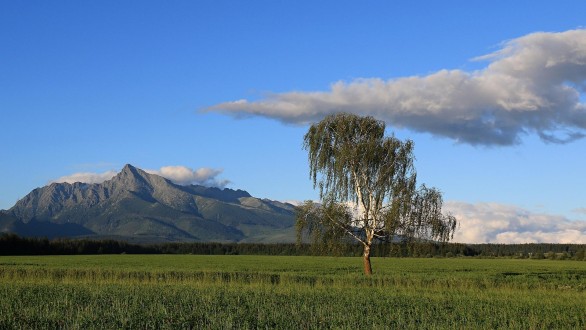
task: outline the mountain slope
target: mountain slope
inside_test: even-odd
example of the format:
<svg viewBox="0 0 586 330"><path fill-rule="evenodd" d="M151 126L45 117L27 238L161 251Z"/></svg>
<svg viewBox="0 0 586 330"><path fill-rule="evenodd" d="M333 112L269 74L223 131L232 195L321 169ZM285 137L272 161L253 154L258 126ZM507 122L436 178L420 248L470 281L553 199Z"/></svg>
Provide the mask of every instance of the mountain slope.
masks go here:
<svg viewBox="0 0 586 330"><path fill-rule="evenodd" d="M73 183L55 183L36 189L20 200L10 210L0 212L0 231L16 233L25 236L115 238L146 242L177 241L273 241L272 232L281 241L293 241L294 237L287 238L292 231L294 223L294 207L289 204L255 198L245 191L197 186L180 186L160 176L149 173L127 164L117 176L100 184Z"/></svg>

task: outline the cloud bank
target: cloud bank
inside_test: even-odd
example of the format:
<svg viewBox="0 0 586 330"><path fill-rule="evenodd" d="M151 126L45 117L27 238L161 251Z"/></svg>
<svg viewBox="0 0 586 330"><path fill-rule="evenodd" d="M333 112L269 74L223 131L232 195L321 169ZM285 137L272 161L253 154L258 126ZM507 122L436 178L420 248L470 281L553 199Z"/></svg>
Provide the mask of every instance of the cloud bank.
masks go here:
<svg viewBox="0 0 586 330"><path fill-rule="evenodd" d="M335 82L327 92L292 92L270 95L259 101L240 100L218 104L203 110L227 113L238 117L254 115L273 118L287 123L304 124L316 121L331 113L346 112L373 116L384 121L390 126L428 133L473 145L511 145L520 143L522 135L537 134L543 141L555 143L566 143L586 136L586 105L583 100L586 92L586 30L579 29L556 33L533 33L503 43L500 50L473 60L489 62L484 69L471 72L460 70L443 70L424 76L416 76L385 80L377 78L359 79L349 82Z"/></svg>
<svg viewBox="0 0 586 330"><path fill-rule="evenodd" d="M217 178L223 171L219 169L205 168L200 168L195 170L184 166L164 166L157 170L144 170L148 173L155 174L168 179L177 184L184 185L196 184L199 185L224 188L230 181ZM71 183L79 182L88 183L101 183L114 177L119 172L111 170L106 172L100 173L82 172L64 176L50 182L60 183L62 182Z"/></svg>
<svg viewBox="0 0 586 330"><path fill-rule="evenodd" d="M230 182L227 180L221 180L217 178L223 171L219 169L205 168L200 168L196 170L183 166L165 166L157 170L146 170L146 172L164 177L178 184L183 185L197 184L198 185L218 187L224 187Z"/></svg>
<svg viewBox="0 0 586 330"><path fill-rule="evenodd" d="M563 243L586 244L586 221L573 221L561 216L537 213L533 213L515 206L492 203L483 203L473 204L461 202L447 202L444 209L450 212L458 219L459 227L454 236L454 242L469 243Z"/></svg>

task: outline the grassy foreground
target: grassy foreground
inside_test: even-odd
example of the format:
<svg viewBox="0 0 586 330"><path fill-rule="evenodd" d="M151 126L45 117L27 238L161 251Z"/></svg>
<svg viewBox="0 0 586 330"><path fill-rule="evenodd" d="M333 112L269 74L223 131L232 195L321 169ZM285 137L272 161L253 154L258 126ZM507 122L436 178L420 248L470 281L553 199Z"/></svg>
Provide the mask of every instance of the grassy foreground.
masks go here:
<svg viewBox="0 0 586 330"><path fill-rule="evenodd" d="M0 328L63 328L86 329L123 328L193 328L202 329L259 328L288 328L293 329L356 328L457 328L586 329L586 262L567 261L495 259L395 259L373 258L374 277L366 278L361 274L361 260L357 258L239 256L153 255L98 255L81 256L0 257Z"/></svg>

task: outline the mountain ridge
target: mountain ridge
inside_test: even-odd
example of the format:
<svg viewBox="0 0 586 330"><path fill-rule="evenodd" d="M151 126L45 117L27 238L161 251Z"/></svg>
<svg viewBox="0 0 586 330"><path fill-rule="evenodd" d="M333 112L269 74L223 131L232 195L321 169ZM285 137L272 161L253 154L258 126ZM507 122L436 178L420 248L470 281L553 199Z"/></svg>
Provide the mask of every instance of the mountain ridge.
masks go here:
<svg viewBox="0 0 586 330"><path fill-rule="evenodd" d="M223 189L196 185L182 186L158 175L150 173L128 164L115 176L102 183L52 183L44 187L34 189L9 209L0 211L0 232L12 232L25 236L72 237L118 237L125 240L154 242L195 241L241 242L248 241L270 241L272 236L281 241L287 236L289 241L294 241L294 205L254 197L244 190Z"/></svg>

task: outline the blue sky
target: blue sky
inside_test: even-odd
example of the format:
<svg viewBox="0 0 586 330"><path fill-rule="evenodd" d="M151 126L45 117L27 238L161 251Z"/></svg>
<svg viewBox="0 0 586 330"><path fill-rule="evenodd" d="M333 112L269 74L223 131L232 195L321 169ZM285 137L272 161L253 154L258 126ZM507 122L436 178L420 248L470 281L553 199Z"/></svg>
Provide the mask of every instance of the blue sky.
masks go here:
<svg viewBox="0 0 586 330"><path fill-rule="evenodd" d="M128 163L183 182L224 185L249 191L254 196L279 200L318 199L308 176L307 156L301 145L308 123L334 111L352 111L386 120L390 133L414 140L419 181L443 190L447 208L461 220L460 242L586 242L585 137L562 143L551 141L584 135L586 123L584 110L586 71L584 36L586 4L582 1L441 1L172 1L108 1L90 2L68 1L0 2L0 99L2 158L0 165L0 209L7 209L34 188L72 177L107 177ZM531 60L543 55L570 61L552 68ZM567 105L576 92L578 101Z"/></svg>

